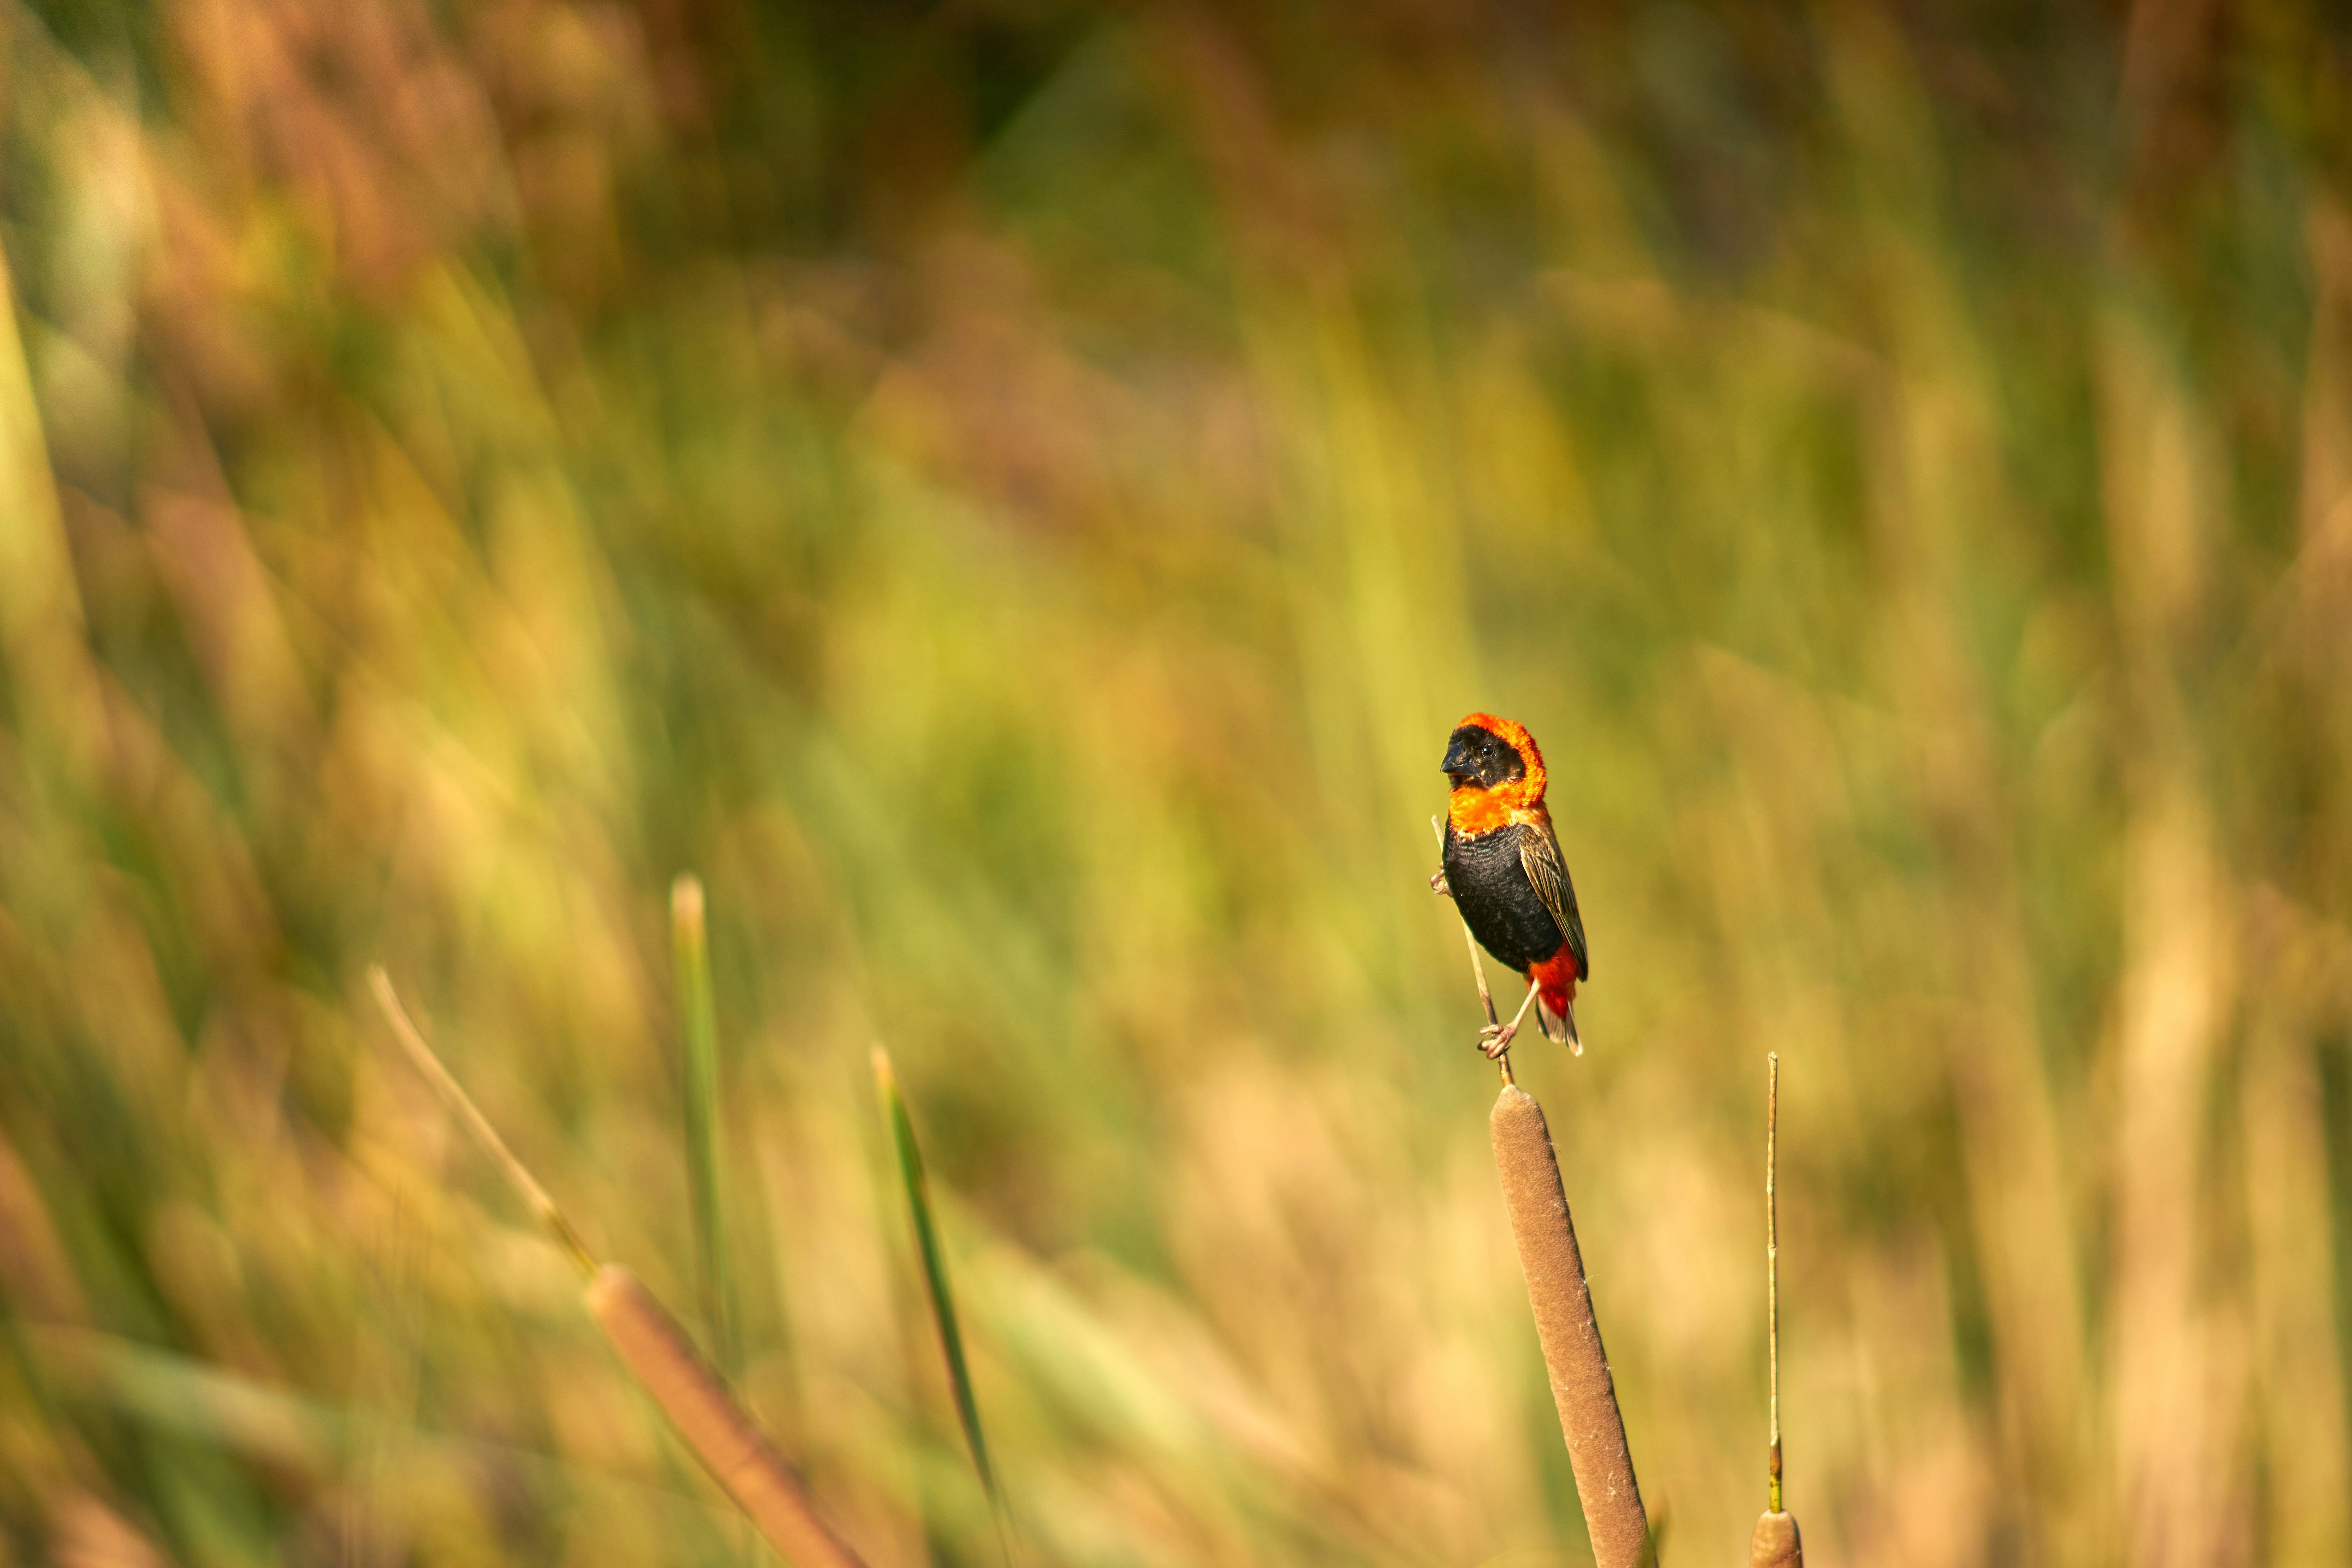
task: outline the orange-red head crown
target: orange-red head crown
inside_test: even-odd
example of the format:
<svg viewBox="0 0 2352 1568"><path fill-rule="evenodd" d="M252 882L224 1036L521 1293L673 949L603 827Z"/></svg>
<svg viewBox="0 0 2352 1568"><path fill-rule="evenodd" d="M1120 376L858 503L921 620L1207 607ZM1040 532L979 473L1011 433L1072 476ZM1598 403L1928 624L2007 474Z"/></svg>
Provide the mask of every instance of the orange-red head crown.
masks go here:
<svg viewBox="0 0 2352 1568"><path fill-rule="evenodd" d="M1516 721L1482 712L1474 712L1464 718L1456 727L1456 734L1464 728L1482 729L1502 740L1517 753L1525 771L1524 778L1508 781L1497 793L1509 793L1530 805L1542 803L1547 784L1545 763L1534 739L1525 728Z"/></svg>

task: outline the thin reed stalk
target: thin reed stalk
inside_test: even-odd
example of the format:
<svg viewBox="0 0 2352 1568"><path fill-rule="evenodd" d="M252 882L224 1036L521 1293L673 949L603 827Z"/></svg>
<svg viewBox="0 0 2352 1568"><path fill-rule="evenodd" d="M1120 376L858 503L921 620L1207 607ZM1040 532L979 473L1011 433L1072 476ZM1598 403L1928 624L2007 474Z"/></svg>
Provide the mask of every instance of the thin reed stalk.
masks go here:
<svg viewBox="0 0 2352 1568"><path fill-rule="evenodd" d="M588 1279L583 1303L617 1352L705 1466L772 1546L797 1568L863 1568L861 1561L819 1516L800 1477L735 1397L724 1378L700 1359L687 1332L627 1268L598 1263L541 1185L509 1149L410 1020L384 971L377 965L369 971L370 987L404 1051Z"/></svg>
<svg viewBox="0 0 2352 1568"><path fill-rule="evenodd" d="M528 1168L519 1160L425 1041L404 1008L386 972L380 966L371 966L368 981L380 1008L407 1057L450 1111L501 1172L584 1277L592 1277L598 1265L582 1239Z"/></svg>
<svg viewBox="0 0 2352 1568"><path fill-rule="evenodd" d="M1498 1172L1557 1409L1571 1462L1597 1568L1636 1568L1654 1560L1652 1539L1551 1140L1538 1102L1514 1085L1504 1086L1489 1120Z"/></svg>
<svg viewBox="0 0 2352 1568"><path fill-rule="evenodd" d="M1779 1063L1777 1052L1769 1053L1767 1154L1765 1186L1767 1215L1768 1340L1769 1426L1768 1500L1770 1512L1782 1511L1783 1458L1780 1421L1778 1362L1777 1226L1777 1113Z"/></svg>
<svg viewBox="0 0 2352 1568"><path fill-rule="evenodd" d="M1759 1518L1751 1538L1750 1568L1802 1568L1801 1537L1795 1519L1783 1509L1783 1460L1780 1423L1778 1362L1777 1227L1777 1121L1779 1064L1777 1052L1768 1053L1768 1101L1765 1189L1767 1217L1768 1343L1770 1434L1768 1453L1768 1510Z"/></svg>

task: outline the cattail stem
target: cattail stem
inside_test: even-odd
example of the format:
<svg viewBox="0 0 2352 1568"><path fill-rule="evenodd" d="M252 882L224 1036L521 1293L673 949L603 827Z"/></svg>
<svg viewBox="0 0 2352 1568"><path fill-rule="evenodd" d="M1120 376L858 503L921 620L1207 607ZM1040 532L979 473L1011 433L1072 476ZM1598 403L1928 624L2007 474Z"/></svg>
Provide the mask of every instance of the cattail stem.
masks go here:
<svg viewBox="0 0 2352 1568"><path fill-rule="evenodd" d="M1769 1503L1770 1512L1779 1513L1782 1509L1782 1456L1778 1393L1777 1205L1776 1181L1777 1150L1777 1114L1779 1062L1777 1051L1768 1054L1768 1125L1765 1191L1767 1205L1768 1321L1768 1353L1769 1394Z"/></svg>
<svg viewBox="0 0 2352 1568"><path fill-rule="evenodd" d="M1777 1122L1779 1061L1777 1052L1768 1053L1768 1104L1765 1189L1767 1219L1768 1338L1770 1439L1768 1453L1768 1510L1759 1517L1751 1539L1750 1568L1802 1568L1803 1558L1801 1534L1793 1516L1783 1510L1782 1459L1778 1393L1777 1197Z"/></svg>
<svg viewBox="0 0 2352 1568"><path fill-rule="evenodd" d="M1504 1195L1554 1396L1598 1568L1636 1568L1651 1560L1651 1535L1551 1140L1539 1104L1523 1090L1506 1084L1491 1113L1490 1127Z"/></svg>

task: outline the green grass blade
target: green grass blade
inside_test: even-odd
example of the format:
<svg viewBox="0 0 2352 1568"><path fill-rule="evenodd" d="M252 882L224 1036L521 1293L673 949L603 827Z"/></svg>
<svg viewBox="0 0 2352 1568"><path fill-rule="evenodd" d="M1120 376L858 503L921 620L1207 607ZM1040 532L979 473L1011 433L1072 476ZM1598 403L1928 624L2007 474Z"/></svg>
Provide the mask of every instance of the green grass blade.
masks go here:
<svg viewBox="0 0 2352 1568"><path fill-rule="evenodd" d="M908 1201L929 1294L960 1420L979 1476L1002 1528L1004 1516L1003 1500L989 1459L968 1368L944 1258L928 1194L927 1180L913 1126L887 1052L877 1046L873 1057L879 1094L890 1126L900 1176Z"/></svg>
<svg viewBox="0 0 2352 1568"><path fill-rule="evenodd" d="M697 1284L704 1327L715 1363L731 1381L740 1378L740 1368L726 1254L724 1214L719 1179L720 1139L718 1112L720 1081L708 947L705 895L698 878L688 872L677 878L672 891L673 942L685 1070L685 1124L696 1254Z"/></svg>

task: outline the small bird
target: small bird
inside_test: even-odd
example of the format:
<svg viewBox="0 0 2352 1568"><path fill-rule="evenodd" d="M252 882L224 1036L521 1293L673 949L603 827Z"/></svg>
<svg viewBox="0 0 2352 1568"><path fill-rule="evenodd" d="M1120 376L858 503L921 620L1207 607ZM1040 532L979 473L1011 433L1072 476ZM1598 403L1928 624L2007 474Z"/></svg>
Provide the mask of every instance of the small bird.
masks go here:
<svg viewBox="0 0 2352 1568"><path fill-rule="evenodd" d="M1528 993L1510 1024L1487 1026L1482 1032L1485 1054L1495 1058L1506 1049L1532 1002L1545 1035L1581 1051L1572 1008L1576 987L1590 973L1587 942L1572 886L1544 799L1548 779L1542 757L1528 731L1516 721L1473 712L1452 731L1442 766L1451 782L1449 812L1443 837L1443 881L1472 934L1495 958L1528 980Z"/></svg>

